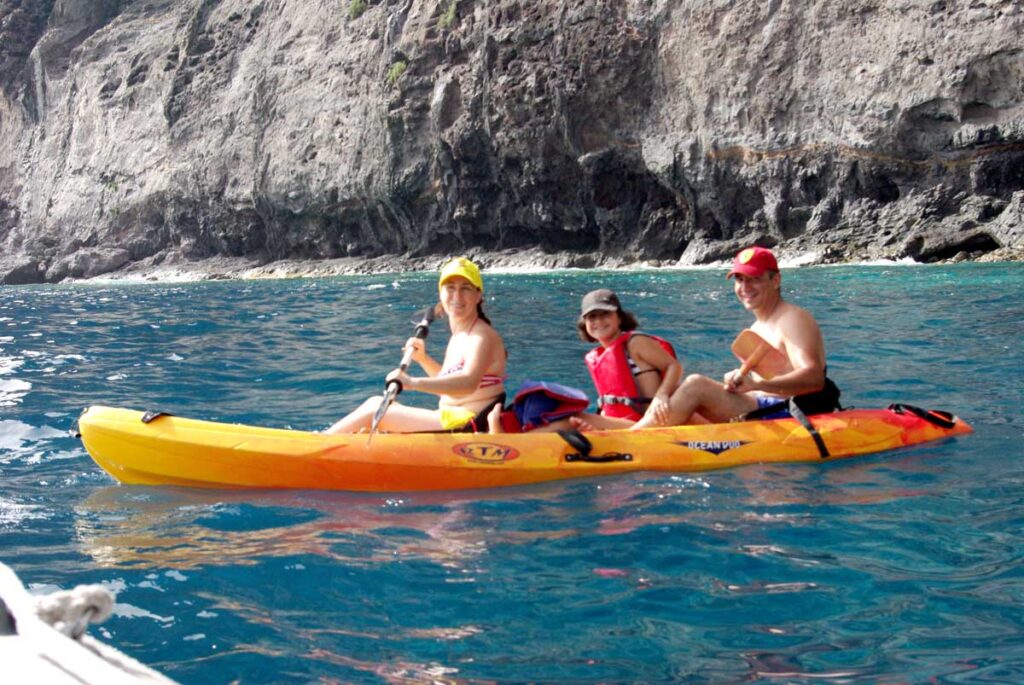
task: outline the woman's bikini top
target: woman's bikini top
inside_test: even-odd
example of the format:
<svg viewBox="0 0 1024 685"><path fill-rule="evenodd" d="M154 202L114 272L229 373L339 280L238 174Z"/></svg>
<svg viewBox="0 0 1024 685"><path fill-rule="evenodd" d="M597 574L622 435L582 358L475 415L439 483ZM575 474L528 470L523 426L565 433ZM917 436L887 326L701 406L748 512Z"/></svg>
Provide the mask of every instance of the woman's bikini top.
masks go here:
<svg viewBox="0 0 1024 685"><path fill-rule="evenodd" d="M500 376L493 374L484 374L481 378L478 388L487 388L503 384L508 375ZM465 360L461 359L450 367L443 368L438 372L438 377L442 377L460 372L465 368ZM467 333L472 330L475 326L479 319L476 319L467 331Z"/></svg>
<svg viewBox="0 0 1024 685"><path fill-rule="evenodd" d="M484 374L481 378L478 388L484 388L491 387L502 384L507 379L507 375L503 376L499 376L494 374ZM437 375L441 377L461 372L465 366L465 361L461 360L450 367L442 369Z"/></svg>

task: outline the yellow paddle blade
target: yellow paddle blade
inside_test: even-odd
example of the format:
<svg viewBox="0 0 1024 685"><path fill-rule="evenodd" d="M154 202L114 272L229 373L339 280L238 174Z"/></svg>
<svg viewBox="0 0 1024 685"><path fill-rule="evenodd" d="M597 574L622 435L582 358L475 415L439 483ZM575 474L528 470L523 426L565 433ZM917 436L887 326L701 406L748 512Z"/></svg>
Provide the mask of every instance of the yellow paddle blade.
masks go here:
<svg viewBox="0 0 1024 685"><path fill-rule="evenodd" d="M783 354L772 346L754 331L746 329L737 336L731 347L733 353L742 363L741 370L742 376L754 370L761 378L768 380L789 370L789 362Z"/></svg>

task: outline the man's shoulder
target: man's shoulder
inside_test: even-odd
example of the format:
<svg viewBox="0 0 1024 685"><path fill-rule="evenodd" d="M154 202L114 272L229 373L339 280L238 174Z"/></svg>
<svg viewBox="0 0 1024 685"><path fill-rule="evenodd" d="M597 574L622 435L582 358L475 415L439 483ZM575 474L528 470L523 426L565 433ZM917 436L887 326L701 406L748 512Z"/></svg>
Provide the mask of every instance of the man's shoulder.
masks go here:
<svg viewBox="0 0 1024 685"><path fill-rule="evenodd" d="M797 305L789 303L783 303L780 307L784 307L773 319L771 327L781 339L786 340L800 339L809 334L813 336L820 334L820 328L814 316L807 310Z"/></svg>
<svg viewBox="0 0 1024 685"><path fill-rule="evenodd" d="M782 301L779 306L781 311L778 312L778 321L788 323L797 323L797 324L810 322L816 325L816 319L808 310L795 304L786 301Z"/></svg>

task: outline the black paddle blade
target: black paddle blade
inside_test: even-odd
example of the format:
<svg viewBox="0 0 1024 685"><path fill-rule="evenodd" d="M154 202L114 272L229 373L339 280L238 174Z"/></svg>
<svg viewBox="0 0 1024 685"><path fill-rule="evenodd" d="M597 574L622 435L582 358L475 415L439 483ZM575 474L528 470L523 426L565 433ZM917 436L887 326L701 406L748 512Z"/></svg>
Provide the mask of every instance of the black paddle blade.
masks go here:
<svg viewBox="0 0 1024 685"><path fill-rule="evenodd" d="M374 433L375 434L380 423L391 404L394 400L402 384L392 380L387 386L384 392L382 400L372 419L370 435L371 439Z"/></svg>
<svg viewBox="0 0 1024 685"><path fill-rule="evenodd" d="M418 312L410 319L410 323L415 326L424 325L424 324L428 325L437 319L437 305L426 307L426 308Z"/></svg>
<svg viewBox="0 0 1024 685"><path fill-rule="evenodd" d="M424 339L428 336L430 323L436 319L437 306L430 306L421 311L412 321L415 327L414 337Z"/></svg>

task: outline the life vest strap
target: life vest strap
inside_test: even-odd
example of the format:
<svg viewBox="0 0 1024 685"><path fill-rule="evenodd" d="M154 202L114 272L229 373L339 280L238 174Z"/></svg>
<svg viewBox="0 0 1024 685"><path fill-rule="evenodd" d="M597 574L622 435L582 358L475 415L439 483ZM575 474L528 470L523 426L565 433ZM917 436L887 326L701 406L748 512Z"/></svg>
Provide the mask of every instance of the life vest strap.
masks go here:
<svg viewBox="0 0 1024 685"><path fill-rule="evenodd" d="M611 395L602 395L598 397L598 406L602 407L606 405L611 405L618 404L627 406L638 413L643 414L647 406L651 403L653 398L645 397L630 397Z"/></svg>
<svg viewBox="0 0 1024 685"><path fill-rule="evenodd" d="M794 397L786 399L781 399L777 402L751 411L738 417L741 421L760 419L784 409L807 430L819 451L820 458L826 458L831 455L820 434L811 422L805 412L801 410Z"/></svg>
<svg viewBox="0 0 1024 685"><path fill-rule="evenodd" d="M797 420L809 433L814 441L819 451L819 454L822 459L829 457L830 454L820 434L810 421L806 414L802 411L792 397L788 403L791 416Z"/></svg>

